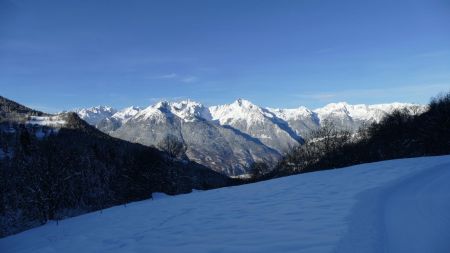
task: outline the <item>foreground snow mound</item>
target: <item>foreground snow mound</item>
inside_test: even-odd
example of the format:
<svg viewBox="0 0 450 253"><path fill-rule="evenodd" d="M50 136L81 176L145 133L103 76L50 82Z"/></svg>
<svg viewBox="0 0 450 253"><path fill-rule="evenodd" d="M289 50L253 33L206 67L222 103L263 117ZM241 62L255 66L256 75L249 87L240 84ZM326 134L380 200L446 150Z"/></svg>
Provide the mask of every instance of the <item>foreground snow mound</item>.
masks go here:
<svg viewBox="0 0 450 253"><path fill-rule="evenodd" d="M254 184L195 193L134 203L126 206L120 206L62 221L57 225L53 223L12 236L0 240L0 252L205 252L450 252L450 183L450 156L396 160L355 166L348 168L293 176Z"/></svg>

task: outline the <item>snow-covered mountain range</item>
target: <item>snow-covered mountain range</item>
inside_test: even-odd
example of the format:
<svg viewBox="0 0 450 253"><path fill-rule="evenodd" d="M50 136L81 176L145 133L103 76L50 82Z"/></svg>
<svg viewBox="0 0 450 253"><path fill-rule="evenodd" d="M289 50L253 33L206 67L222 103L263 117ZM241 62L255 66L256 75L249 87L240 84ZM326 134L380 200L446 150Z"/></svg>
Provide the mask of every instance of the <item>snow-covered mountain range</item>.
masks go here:
<svg viewBox="0 0 450 253"><path fill-rule="evenodd" d="M207 107L197 102L189 100L177 102L161 101L146 108L128 107L120 111L107 106L99 106L76 111L81 118L104 132L118 138L151 146L156 146L169 134L177 137L187 148L186 155L191 159L228 175L239 175L245 173L250 164L256 161L263 161L269 163L274 163L285 152L305 139L312 130L319 128L324 121L328 120L334 123L339 127L354 131L358 129L361 124L366 123L378 122L387 114L397 109L404 109L412 113L417 113L425 110L425 106L415 104L403 103L380 104L374 105L351 105L344 102L328 104L324 107L313 110L303 107L287 109L263 108L243 99L239 99L230 104Z"/></svg>

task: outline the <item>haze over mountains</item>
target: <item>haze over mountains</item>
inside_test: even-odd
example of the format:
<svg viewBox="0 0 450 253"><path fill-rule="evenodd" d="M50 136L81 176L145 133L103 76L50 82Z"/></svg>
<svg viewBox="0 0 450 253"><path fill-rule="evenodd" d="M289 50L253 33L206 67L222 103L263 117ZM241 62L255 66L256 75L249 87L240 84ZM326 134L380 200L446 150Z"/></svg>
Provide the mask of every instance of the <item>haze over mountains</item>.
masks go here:
<svg viewBox="0 0 450 253"><path fill-rule="evenodd" d="M236 176L247 173L250 165L254 162L265 162L271 165L277 162L278 158L292 147L303 142L310 132L318 128L326 121L331 121L340 128L355 131L363 124L381 121L382 117L395 110L406 110L412 114L424 111L426 107L421 105L405 103L398 103L371 105L350 105L344 102L328 104L324 107L313 110L303 107L287 109L263 108L243 99L239 99L230 104L207 107L197 102L189 100L174 102L161 101L146 108L130 107L120 110L105 106L99 106L76 111L80 117L100 130L118 138L150 146L156 146L168 135L173 135L187 147L186 154L188 158L230 176Z"/></svg>

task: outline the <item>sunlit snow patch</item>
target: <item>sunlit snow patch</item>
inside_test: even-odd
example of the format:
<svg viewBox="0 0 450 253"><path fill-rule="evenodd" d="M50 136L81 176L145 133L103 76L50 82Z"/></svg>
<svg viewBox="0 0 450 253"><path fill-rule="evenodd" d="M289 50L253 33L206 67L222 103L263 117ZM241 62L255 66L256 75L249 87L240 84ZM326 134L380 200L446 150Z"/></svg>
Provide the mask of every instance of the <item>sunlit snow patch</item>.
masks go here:
<svg viewBox="0 0 450 253"><path fill-rule="evenodd" d="M55 116L30 116L29 121L28 119L27 124L44 126L53 127L59 127L57 128L64 126L67 122L59 115Z"/></svg>

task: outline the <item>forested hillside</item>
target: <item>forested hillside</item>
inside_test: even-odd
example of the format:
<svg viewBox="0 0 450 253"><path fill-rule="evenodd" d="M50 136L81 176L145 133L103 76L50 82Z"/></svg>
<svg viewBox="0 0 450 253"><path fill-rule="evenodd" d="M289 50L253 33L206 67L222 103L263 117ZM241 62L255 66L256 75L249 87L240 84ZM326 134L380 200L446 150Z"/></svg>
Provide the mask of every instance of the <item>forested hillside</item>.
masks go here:
<svg viewBox="0 0 450 253"><path fill-rule="evenodd" d="M168 194L188 193L193 189L207 189L225 186L231 184L231 180L203 166L184 159L176 159L156 149L110 137L86 123L73 113L50 115L30 109L0 96L0 237L44 223L49 220L57 220L83 213L133 201L150 198L153 192L164 192Z"/></svg>

